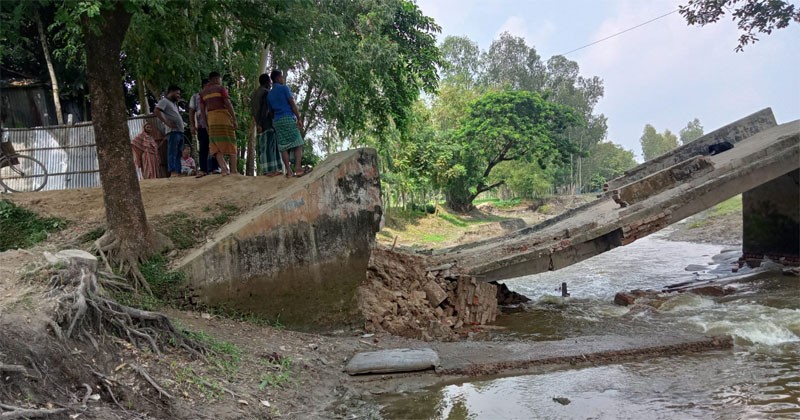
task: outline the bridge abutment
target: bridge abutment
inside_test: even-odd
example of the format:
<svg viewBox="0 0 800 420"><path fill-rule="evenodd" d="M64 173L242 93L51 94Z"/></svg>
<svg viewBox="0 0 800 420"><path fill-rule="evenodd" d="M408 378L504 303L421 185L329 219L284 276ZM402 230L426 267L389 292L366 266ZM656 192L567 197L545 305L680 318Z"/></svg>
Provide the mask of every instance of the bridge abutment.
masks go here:
<svg viewBox="0 0 800 420"><path fill-rule="evenodd" d="M743 205L743 259L750 265L758 265L762 259L766 258L789 265L800 265L800 170L795 170L743 193L742 197Z"/></svg>

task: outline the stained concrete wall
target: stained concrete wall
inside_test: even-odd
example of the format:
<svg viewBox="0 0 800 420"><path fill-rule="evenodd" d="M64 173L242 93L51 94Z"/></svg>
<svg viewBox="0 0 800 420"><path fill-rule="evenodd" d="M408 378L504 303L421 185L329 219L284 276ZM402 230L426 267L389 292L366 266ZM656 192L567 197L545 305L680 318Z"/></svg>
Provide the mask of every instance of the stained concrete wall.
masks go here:
<svg viewBox="0 0 800 420"><path fill-rule="evenodd" d="M310 174L302 178L294 179L295 185L280 192L267 203L243 215L220 231L213 242L185 257L177 266L188 274L191 289L200 302L245 312L256 313L297 329L313 330L326 329L363 322L356 301L356 288L366 277L367 265L382 214L377 155L374 149L356 149L332 155Z"/></svg>
<svg viewBox="0 0 800 420"><path fill-rule="evenodd" d="M743 250L747 261L758 260L766 256L776 261L787 260L783 262L796 264L800 263L800 170L795 170L766 183L761 185L743 194Z"/></svg>

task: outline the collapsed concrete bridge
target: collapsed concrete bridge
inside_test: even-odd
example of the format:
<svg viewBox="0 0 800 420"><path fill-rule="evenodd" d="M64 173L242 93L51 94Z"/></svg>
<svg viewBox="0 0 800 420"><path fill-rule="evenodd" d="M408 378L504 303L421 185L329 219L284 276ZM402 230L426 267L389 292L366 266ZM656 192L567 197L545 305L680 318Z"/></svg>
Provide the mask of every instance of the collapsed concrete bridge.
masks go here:
<svg viewBox="0 0 800 420"><path fill-rule="evenodd" d="M507 279L561 268L609 250L627 244L743 192L744 196L744 252L752 258L768 257L798 263L800 251L800 120L778 126L771 110L766 109L713 132L630 171L609 183L609 192L593 202L538 225L527 227L505 236L433 252L427 259L428 267L457 265L463 274L486 281ZM279 319L286 325L302 329L330 329L364 322L357 301L358 287L367 279L367 268L382 215L377 155L374 149L356 149L331 156L311 173L222 228L209 243L185 256L176 266L187 273L192 291L200 302ZM736 147L715 156L707 156L708 146L725 140ZM467 302L481 301L472 291ZM470 284L471 291L479 289L480 281ZM424 302L427 292L416 292L420 299ZM390 315L402 316L394 305ZM423 270L420 281L418 286L427 281ZM494 289L484 294L494 296Z"/></svg>
<svg viewBox="0 0 800 420"><path fill-rule="evenodd" d="M527 227L505 236L437 251L432 254L433 264L455 263L470 274L487 281L508 279L562 268L634 241L739 194L743 194L744 252L746 260L756 261L765 257L790 264L800 263L800 120L777 126L772 110L768 108L719 129L627 172L623 176L608 183L608 191L599 199L535 226ZM708 156L708 147L723 141L734 144L734 148L713 156Z"/></svg>

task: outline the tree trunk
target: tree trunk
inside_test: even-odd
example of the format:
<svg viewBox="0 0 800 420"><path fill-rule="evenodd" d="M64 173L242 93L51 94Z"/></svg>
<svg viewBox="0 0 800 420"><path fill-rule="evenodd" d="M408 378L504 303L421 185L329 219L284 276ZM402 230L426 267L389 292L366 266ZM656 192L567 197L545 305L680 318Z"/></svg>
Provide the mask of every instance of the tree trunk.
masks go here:
<svg viewBox="0 0 800 420"><path fill-rule="evenodd" d="M140 105L139 115L148 115L150 112L150 108L148 99L147 94L146 83L143 77L139 77L137 81L138 89L138 93Z"/></svg>
<svg viewBox="0 0 800 420"><path fill-rule="evenodd" d="M471 211L476 207L472 204L477 195L478 194L466 193L454 193L451 190L446 196L447 203L447 207L452 210L459 213L467 213Z"/></svg>
<svg viewBox="0 0 800 420"><path fill-rule="evenodd" d="M63 117L61 107L59 91L59 85L56 76L51 56L49 50L42 20L40 15L37 10L35 16L44 57L47 65L50 78L55 108L57 123L59 125L63 125Z"/></svg>
<svg viewBox="0 0 800 420"><path fill-rule="evenodd" d="M131 20L131 14L125 11L124 6L120 1L111 9L102 10L100 19L95 20L98 30L91 30L91 22L83 21L83 31L86 48L87 64L86 72L92 101L92 117L108 228L105 235L96 242L101 251L108 251L112 260L132 271L137 280L141 280L137 264L157 252L161 241L147 222L139 185L133 162L119 59L121 46Z"/></svg>

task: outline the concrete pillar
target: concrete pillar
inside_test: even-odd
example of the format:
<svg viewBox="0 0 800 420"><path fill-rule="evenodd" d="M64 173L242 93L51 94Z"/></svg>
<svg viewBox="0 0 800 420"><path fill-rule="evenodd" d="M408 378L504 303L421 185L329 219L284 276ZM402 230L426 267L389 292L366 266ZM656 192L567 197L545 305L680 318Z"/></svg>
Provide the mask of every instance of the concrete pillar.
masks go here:
<svg viewBox="0 0 800 420"><path fill-rule="evenodd" d="M800 265L800 170L795 170L763 184L743 194L743 245L744 259L751 265L757 265L759 261L765 257L789 265Z"/></svg>

